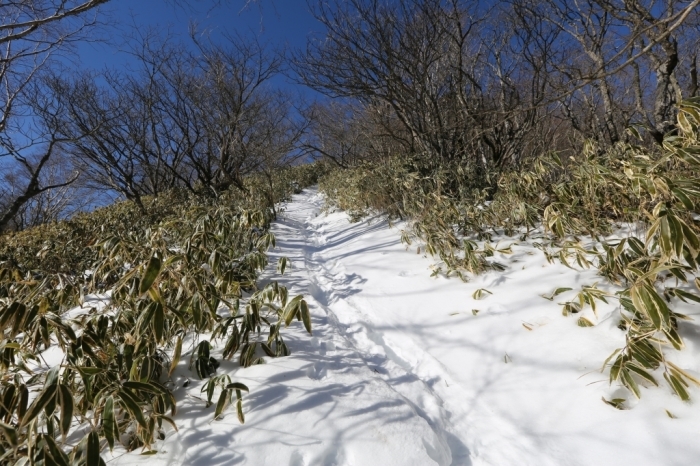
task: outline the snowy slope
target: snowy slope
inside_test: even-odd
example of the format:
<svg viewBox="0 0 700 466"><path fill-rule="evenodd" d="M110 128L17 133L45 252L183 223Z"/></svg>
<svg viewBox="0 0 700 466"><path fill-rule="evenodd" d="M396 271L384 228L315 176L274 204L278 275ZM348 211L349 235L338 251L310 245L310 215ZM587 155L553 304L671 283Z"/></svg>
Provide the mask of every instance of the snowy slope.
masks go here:
<svg viewBox="0 0 700 466"><path fill-rule="evenodd" d="M700 408L698 403L682 403L667 386L642 388L642 399L638 402L620 386L610 386L600 368L607 355L624 344L624 334L617 328L619 312L614 301L598 308L598 318L588 309L581 314L597 324L594 328L577 327L575 317L562 317L559 303L572 298L581 287L603 280L591 270L576 271L559 264L548 264L542 252L528 244L514 245L512 255L495 254L507 271L486 273L465 284L458 279L430 278L431 260L400 244L400 229L376 219L350 225L344 213L322 214L323 198L313 189L294 197L274 229L278 247L271 253L271 265L282 255L291 259L294 268L279 280L290 288L290 295L304 294L311 308L314 337L307 336L297 321L285 332L292 356L268 360L268 364L239 370L237 363L224 361L219 370L248 385L251 391L245 399L246 425L240 425L232 409L221 421L212 421L214 407L204 410L200 382L183 366L176 372L179 432L170 431L151 457L120 451L104 456L111 464L190 465L496 465L693 465L700 459ZM672 359L693 374L700 374L700 335L692 321L681 328L688 347ZM628 410L615 410L600 399L626 398ZM540 296L562 286L574 288L549 302ZM477 300L471 295L480 287L494 293ZM696 317L699 311L690 306L681 311ZM690 388L693 400L700 400L700 389ZM502 247L516 242L505 238Z"/></svg>

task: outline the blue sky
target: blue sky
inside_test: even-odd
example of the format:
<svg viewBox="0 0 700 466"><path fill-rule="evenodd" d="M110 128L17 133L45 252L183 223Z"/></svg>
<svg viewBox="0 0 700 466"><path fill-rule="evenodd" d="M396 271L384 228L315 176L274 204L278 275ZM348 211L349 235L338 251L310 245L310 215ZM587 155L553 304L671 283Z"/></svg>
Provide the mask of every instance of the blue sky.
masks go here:
<svg viewBox="0 0 700 466"><path fill-rule="evenodd" d="M217 6L215 0L190 0L187 6L175 6L172 0L113 0L103 8L101 18L107 18L109 26L99 33L106 39L107 43L81 43L78 48L77 65L82 68L126 67L131 60L130 56L122 51L119 45L134 27L141 29L154 28L169 33L187 43L190 24L193 20L200 31L206 30L215 38L225 32L257 36L261 42L273 47L304 48L309 35L322 33L322 26L313 17L309 11L306 0L258 0L245 7L245 0L221 0ZM315 93L292 83L282 75L273 80L274 85L293 90L298 90L309 97Z"/></svg>

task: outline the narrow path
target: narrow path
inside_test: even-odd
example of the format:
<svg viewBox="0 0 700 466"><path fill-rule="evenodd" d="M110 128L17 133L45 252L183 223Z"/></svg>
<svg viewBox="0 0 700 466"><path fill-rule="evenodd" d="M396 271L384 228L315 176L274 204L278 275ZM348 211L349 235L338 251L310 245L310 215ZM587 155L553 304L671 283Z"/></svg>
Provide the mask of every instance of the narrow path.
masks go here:
<svg viewBox="0 0 700 466"><path fill-rule="evenodd" d="M470 460L464 455L467 447L461 446L462 458L455 462L451 446L439 411L440 399L418 403L404 391L396 390L387 372L387 363L391 365L394 379L402 378L404 384L415 383L423 385L409 370L368 351L357 339L364 332L349 327L338 320L338 308L347 305L346 299L361 289L362 280L350 275L333 275L325 262L324 251L332 245L316 222L323 206L322 197L313 188L296 197L272 228L277 240L277 248L269 255L273 265L282 256L289 258L292 264L291 273L280 281L290 287L290 295L304 294L312 313L313 336L308 351L319 351L319 355L308 355L317 360L306 368L306 376L323 383L344 386L350 394L352 387L363 386L352 394L353 409L343 405L346 400L332 399L333 411L348 420L353 419L351 428L338 433L331 448L343 452L342 460L336 464L382 464L379 456L386 456L387 460L383 464L407 464L468 465ZM306 352L301 337L289 345L295 353ZM353 437L360 426L363 431L362 438ZM429 388L421 387L421 392L430 393ZM366 456L364 461L359 461L358 455ZM327 464L313 462L311 455L309 464ZM375 445L363 446L364 441Z"/></svg>
<svg viewBox="0 0 700 466"><path fill-rule="evenodd" d="M308 245L305 249L305 266L309 275L311 295L331 317L336 327L366 364L370 368L429 425L439 440L441 448L450 452L450 464L463 465L470 464L468 449L454 433L454 428L450 422L450 413L444 409L443 401L433 388L434 381L420 379L412 363L398 354L406 350L388 339L382 330L388 324L377 321L377 314L367 314L362 311L363 306L358 306L352 296L361 289L363 279L359 275L346 273L341 260L337 259L329 264L327 252L332 244L324 231L323 225L308 217L304 224L303 234ZM308 201L315 211L323 206L322 198L313 195ZM411 351L421 351L415 344Z"/></svg>

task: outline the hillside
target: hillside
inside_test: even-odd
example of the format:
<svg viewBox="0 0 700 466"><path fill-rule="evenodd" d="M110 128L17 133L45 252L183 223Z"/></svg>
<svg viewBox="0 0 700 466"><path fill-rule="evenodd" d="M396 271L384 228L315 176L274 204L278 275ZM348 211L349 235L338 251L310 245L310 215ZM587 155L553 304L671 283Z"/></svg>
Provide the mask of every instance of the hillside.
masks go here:
<svg viewBox="0 0 700 466"><path fill-rule="evenodd" d="M303 294L311 309L313 334L310 339L297 321L285 333L292 355L245 369L224 360L217 374L226 373L251 389L243 401L246 423L241 426L231 408L221 420L213 421L213 408L202 409L201 382L181 363L174 376L179 411L175 418L180 432L168 431L165 440L157 442L153 456L139 456L140 451L104 453L109 464L138 464L359 465L363 464L440 465L693 465L700 451L697 439L700 413L697 403L682 402L667 385L642 387L640 400L600 370L604 360L625 342L625 333L619 329L620 309L616 304L597 303L597 318L590 308L575 316L562 317L559 302L571 299L584 287L599 282L600 290L607 290L594 269L568 268L558 262L549 263L534 243L538 239L494 238L494 246L513 253L497 253L492 257L507 267L503 272L487 272L464 284L458 278L430 277L432 260L400 244L401 224L390 227L378 217L351 224L346 213L322 214L323 198L314 188L294 196L272 228L278 247L270 252L271 264L284 255L291 260L291 270L278 279L294 294ZM696 357L700 340L692 322L679 324L687 348L674 356L676 364L697 376L700 371ZM675 309L697 319L698 310L682 303ZM572 287L550 301L541 297L560 287ZM597 324L593 327L577 326L579 315ZM619 410L601 400L624 399ZM698 399L700 389L690 387L691 398Z"/></svg>

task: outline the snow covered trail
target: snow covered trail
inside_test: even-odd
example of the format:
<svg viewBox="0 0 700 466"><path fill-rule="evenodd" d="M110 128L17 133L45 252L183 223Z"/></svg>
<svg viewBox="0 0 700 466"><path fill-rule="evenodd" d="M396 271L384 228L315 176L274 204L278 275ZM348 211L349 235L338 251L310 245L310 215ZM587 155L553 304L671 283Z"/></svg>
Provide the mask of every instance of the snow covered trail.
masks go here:
<svg viewBox="0 0 700 466"><path fill-rule="evenodd" d="M278 246L270 254L270 267L267 276L288 287L290 296L303 294L311 310L313 336L307 335L300 322L295 322L282 332L292 354L283 358L266 358L267 364L240 369L236 361L222 361L217 374L229 373L232 380L246 383L251 393L244 396L245 425L240 425L233 407L227 410L223 420L213 421L214 406L206 409L200 391L205 382L197 379L182 362L176 372L178 412L175 418L179 431L171 431L156 447L157 453L147 457L115 450L114 456L106 455L111 464L132 465L280 465L299 466L322 465L452 465L450 450L442 435L413 404L390 386L376 371L379 364L369 363L342 329L313 279L314 269L309 267L316 253L315 236L310 223L320 212L320 199L308 192L296 198L273 228ZM274 271L278 258L283 256L291 260L292 267L281 277ZM335 290L332 296L351 295L358 284L350 280L342 290ZM181 360L186 361L192 351L184 353Z"/></svg>
<svg viewBox="0 0 700 466"><path fill-rule="evenodd" d="M316 314L327 320L344 345L355 351L365 365L429 426L436 439L427 450L439 464L470 465L675 465L694 464L699 453L700 411L697 404L682 403L666 386L644 390L640 403L619 386L609 386L606 375L598 370L611 351L624 345L624 334L617 328L619 313L613 303L600 306L598 319L588 310L582 314L598 324L592 328L577 327L575 317L564 318L556 301L570 300L582 287L601 281L594 270L578 271L547 262L542 252L527 244L513 246L513 255L497 255L499 261L509 266L505 272L486 273L465 284L458 279L430 278L431 261L400 244L400 232L377 218L350 225L344 212L318 216L324 200L313 190L307 190L288 205L278 238L297 238L304 255L303 265L309 281L308 292L319 307ZM694 374L700 372L697 360L699 339L686 327L687 349L673 356ZM551 303L540 296L562 285L574 288ZM600 399L626 398L629 410L617 411ZM472 293L481 287L494 293L481 300L473 300ZM408 464L396 457L389 464ZM697 308L689 307L685 312L697 315ZM666 410L678 417L671 420ZM326 377L336 377L330 369Z"/></svg>
<svg viewBox="0 0 700 466"><path fill-rule="evenodd" d="M200 391L203 384L184 368L176 371L176 380L190 379L190 385L177 388L179 433L172 432L157 446L158 454L145 458L132 453L115 457L110 464L189 465L471 465L475 466L606 465L693 465L700 456L700 403L682 403L666 386L643 388L639 403L620 386L610 386L599 370L607 355L624 344L624 334L617 328L619 313L614 302L599 307L597 318L589 309L574 317L562 317L559 302L570 300L583 287L602 280L591 270L575 271L557 263L552 265L529 242L513 246L511 255L497 253L495 259L508 266L504 272L485 273L466 284L455 278L430 277L431 260L400 244L400 231L379 218L351 224L344 213L322 214L323 198L313 188L295 196L273 228L277 240L267 277L287 286L292 295L304 294L312 313L313 337L309 337L297 321L283 333L293 355L245 369L225 360L218 371L248 385L251 391L244 399L245 425L240 425L231 407L222 421L212 421L214 407L204 409ZM674 355L674 362L695 375L699 373L700 334L692 322L682 329L688 348ZM289 257L293 268L281 277L273 272L278 257ZM600 399L626 398L627 411L615 410ZM539 296L564 286L574 288L550 302ZM596 323L594 328L577 327L575 320L582 315ZM477 300L472 295L480 287L492 292ZM697 317L698 311L690 306L678 310ZM693 400L700 400L700 389L690 388Z"/></svg>

